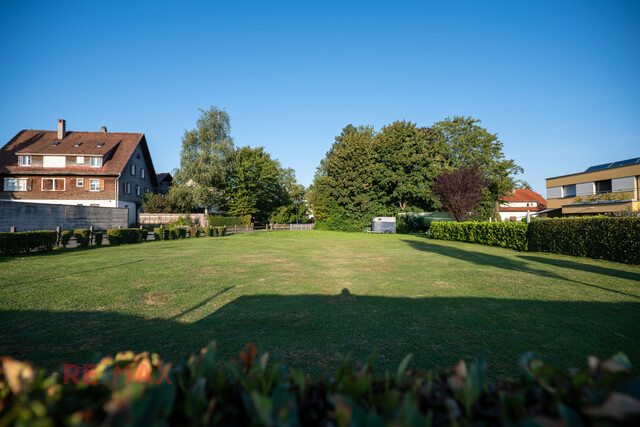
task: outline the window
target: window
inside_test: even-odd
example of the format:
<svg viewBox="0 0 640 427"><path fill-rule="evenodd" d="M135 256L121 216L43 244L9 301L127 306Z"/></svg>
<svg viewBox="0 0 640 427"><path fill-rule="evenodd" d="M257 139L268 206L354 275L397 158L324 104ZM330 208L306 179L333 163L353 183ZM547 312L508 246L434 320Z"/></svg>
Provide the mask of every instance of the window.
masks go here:
<svg viewBox="0 0 640 427"><path fill-rule="evenodd" d="M136 185L136 195L139 196L141 195L141 187L138 185Z"/></svg>
<svg viewBox="0 0 640 427"><path fill-rule="evenodd" d="M147 187L144 188L144 193L146 194L150 192L150 189Z"/></svg>
<svg viewBox="0 0 640 427"><path fill-rule="evenodd" d="M573 185L569 185L563 186L563 197L567 198L568 197L575 197L576 195L576 186L574 183Z"/></svg>
<svg viewBox="0 0 640 427"><path fill-rule="evenodd" d="M123 184L125 194L126 193L131 193L131 183L129 182L124 182Z"/></svg>
<svg viewBox="0 0 640 427"><path fill-rule="evenodd" d="M98 179L90 179L89 182L90 186L89 190L94 192L96 191L100 191L100 180Z"/></svg>
<svg viewBox="0 0 640 427"><path fill-rule="evenodd" d="M83 178L77 178L76 181L76 187L82 187L84 186L84 182Z"/></svg>
<svg viewBox="0 0 640 427"><path fill-rule="evenodd" d="M101 165L101 157L91 157L91 167L100 167Z"/></svg>
<svg viewBox="0 0 640 427"><path fill-rule="evenodd" d="M65 191L65 178L42 178L42 191Z"/></svg>
<svg viewBox="0 0 640 427"><path fill-rule="evenodd" d="M596 190L596 194L609 193L612 191L612 180L610 179L608 180L597 181L595 182Z"/></svg>
<svg viewBox="0 0 640 427"><path fill-rule="evenodd" d="M143 168L140 169L141 178L143 178L144 180L145 176L145 169Z"/></svg>
<svg viewBox="0 0 640 427"><path fill-rule="evenodd" d="M131 175L136 175L136 165L131 163L130 168Z"/></svg>
<svg viewBox="0 0 640 427"><path fill-rule="evenodd" d="M84 156L77 156L76 159L76 163L79 164L84 164Z"/></svg>
<svg viewBox="0 0 640 427"><path fill-rule="evenodd" d="M28 183L26 178L4 178L4 191L28 191Z"/></svg>
<svg viewBox="0 0 640 427"><path fill-rule="evenodd" d="M31 156L19 156L19 165L22 166L30 166L31 164Z"/></svg>

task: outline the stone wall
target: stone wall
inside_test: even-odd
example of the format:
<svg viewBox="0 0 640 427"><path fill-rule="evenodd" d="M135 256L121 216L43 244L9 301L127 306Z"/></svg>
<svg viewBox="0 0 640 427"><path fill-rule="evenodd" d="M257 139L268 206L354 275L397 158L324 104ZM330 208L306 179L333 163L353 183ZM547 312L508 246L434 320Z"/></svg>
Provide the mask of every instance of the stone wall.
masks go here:
<svg viewBox="0 0 640 427"><path fill-rule="evenodd" d="M128 227L127 209L118 208L87 206L75 206L50 204L4 201L0 201L0 232L10 231L11 227L16 227L16 231L55 230L59 225L63 230L86 229L92 226L97 230L103 230L120 227L124 228Z"/></svg>

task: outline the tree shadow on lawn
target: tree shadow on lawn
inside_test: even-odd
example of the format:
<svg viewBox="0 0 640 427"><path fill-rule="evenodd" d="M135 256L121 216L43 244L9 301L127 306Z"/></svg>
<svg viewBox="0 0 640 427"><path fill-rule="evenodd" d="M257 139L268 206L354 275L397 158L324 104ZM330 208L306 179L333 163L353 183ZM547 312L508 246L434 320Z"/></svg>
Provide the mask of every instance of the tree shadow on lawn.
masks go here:
<svg viewBox="0 0 640 427"><path fill-rule="evenodd" d="M490 377L517 374L517 356L528 350L555 357L571 366L584 366L587 354L607 357L618 351L625 351L632 361L640 364L640 312L638 303L558 302L484 298L398 298L352 295L346 290L340 295L268 295L239 297L207 316L191 323L112 312L61 312L22 310L0 311L0 355L8 355L49 368L57 368L63 363L89 364L99 356L126 350L157 352L167 362L182 363L212 340L218 341L219 361L235 356L247 342L254 342L260 349L281 357L285 364L316 374L335 369L348 353L360 360L365 359L376 348L376 372L394 371L405 354L414 353L411 368L424 370L437 366L453 366L461 357L470 360L480 354L487 356Z"/></svg>
<svg viewBox="0 0 640 427"><path fill-rule="evenodd" d="M534 268L522 261L515 259L493 255L483 252L472 251L444 245L436 244L428 241L402 240L416 250L442 255L483 266L488 266L540 276L564 281L578 285L590 287L640 300L640 296L609 288L568 278L548 270ZM518 258L559 267L567 268L632 280L638 280L639 275L629 272L619 271L612 269L574 262L548 259L543 257L525 256L518 255Z"/></svg>

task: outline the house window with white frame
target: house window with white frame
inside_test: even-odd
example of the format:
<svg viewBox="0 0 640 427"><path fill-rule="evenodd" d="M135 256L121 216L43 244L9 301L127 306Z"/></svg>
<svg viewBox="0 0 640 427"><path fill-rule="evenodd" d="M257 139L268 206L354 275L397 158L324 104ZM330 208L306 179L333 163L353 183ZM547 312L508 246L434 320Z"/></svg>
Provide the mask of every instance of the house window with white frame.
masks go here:
<svg viewBox="0 0 640 427"><path fill-rule="evenodd" d="M41 191L65 191L65 178L43 178L41 185Z"/></svg>
<svg viewBox="0 0 640 427"><path fill-rule="evenodd" d="M4 178L4 188L3 186L4 191L28 191L27 182L27 178Z"/></svg>
<svg viewBox="0 0 640 427"><path fill-rule="evenodd" d="M91 157L91 164L90 162L91 167L101 167L101 157Z"/></svg>
<svg viewBox="0 0 640 427"><path fill-rule="evenodd" d="M84 156L77 156L76 159L76 163L79 164L84 164Z"/></svg>
<svg viewBox="0 0 640 427"><path fill-rule="evenodd" d="M135 176L136 174L136 166L135 164L131 164L130 167L130 171L131 175Z"/></svg>
<svg viewBox="0 0 640 427"><path fill-rule="evenodd" d="M31 156L27 155L22 155L24 156L19 156L19 165L22 166L30 166L31 164Z"/></svg>
<svg viewBox="0 0 640 427"><path fill-rule="evenodd" d="M139 196L141 195L141 187L138 185L136 185L136 195Z"/></svg>
<svg viewBox="0 0 640 427"><path fill-rule="evenodd" d="M132 193L131 192L131 183L129 182L125 182L123 183L124 187L124 192L128 194Z"/></svg>
<svg viewBox="0 0 640 427"><path fill-rule="evenodd" d="M76 187L83 187L84 185L84 179L82 178L76 178Z"/></svg>
<svg viewBox="0 0 640 427"><path fill-rule="evenodd" d="M89 190L93 192L101 191L100 190L100 180L98 179L90 179L89 182Z"/></svg>
<svg viewBox="0 0 640 427"><path fill-rule="evenodd" d="M140 169L141 178L143 178L144 180L145 176L145 169L143 168Z"/></svg>

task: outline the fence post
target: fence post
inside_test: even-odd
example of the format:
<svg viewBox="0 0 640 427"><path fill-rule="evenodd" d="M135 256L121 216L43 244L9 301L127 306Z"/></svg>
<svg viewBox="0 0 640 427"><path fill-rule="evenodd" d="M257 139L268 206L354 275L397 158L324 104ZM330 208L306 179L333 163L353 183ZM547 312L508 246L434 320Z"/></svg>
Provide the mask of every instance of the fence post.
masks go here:
<svg viewBox="0 0 640 427"><path fill-rule="evenodd" d="M10 228L10 232L12 233L16 232L16 228L17 227L13 226L11 227Z"/></svg>
<svg viewBox="0 0 640 427"><path fill-rule="evenodd" d="M89 244L91 245L93 244L94 234L94 226L90 226L89 231L90 229L90 239Z"/></svg>
<svg viewBox="0 0 640 427"><path fill-rule="evenodd" d="M62 227L58 226L56 228L57 237L56 242L56 247L58 247L60 246L61 234L61 228Z"/></svg>
<svg viewBox="0 0 640 427"><path fill-rule="evenodd" d="M234 234L237 234L237 225L234 225Z"/></svg>

